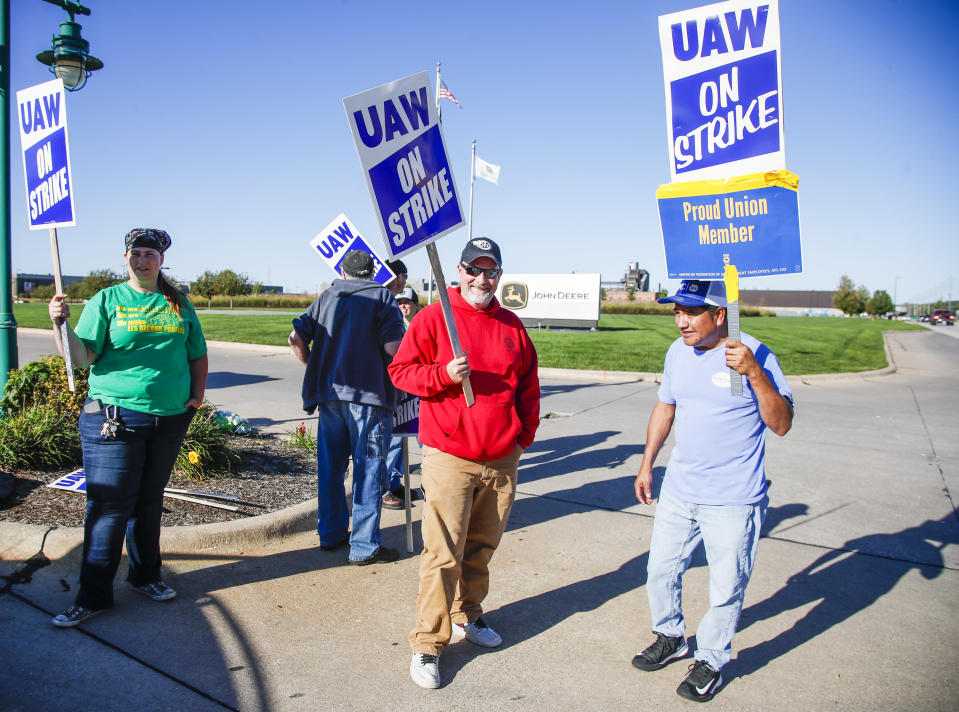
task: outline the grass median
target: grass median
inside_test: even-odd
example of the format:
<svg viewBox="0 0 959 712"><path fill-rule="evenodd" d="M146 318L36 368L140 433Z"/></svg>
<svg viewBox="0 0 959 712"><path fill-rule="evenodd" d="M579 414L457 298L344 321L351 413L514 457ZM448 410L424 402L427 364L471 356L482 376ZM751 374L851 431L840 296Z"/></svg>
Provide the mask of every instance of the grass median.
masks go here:
<svg viewBox="0 0 959 712"><path fill-rule="evenodd" d="M777 354L786 374L808 374L865 371L888 366L883 346L882 332L886 330L923 330L922 326L898 321L817 317L743 317L742 329L767 344ZM537 349L540 365L546 367L616 371L661 372L666 349L678 335L672 317L648 315L603 315L596 332L529 329L529 333ZM199 316L207 339L284 346L291 327L291 315L207 314L200 310ZM50 328L46 304L15 304L13 314L21 327ZM71 323L75 323L83 306L71 304Z"/></svg>

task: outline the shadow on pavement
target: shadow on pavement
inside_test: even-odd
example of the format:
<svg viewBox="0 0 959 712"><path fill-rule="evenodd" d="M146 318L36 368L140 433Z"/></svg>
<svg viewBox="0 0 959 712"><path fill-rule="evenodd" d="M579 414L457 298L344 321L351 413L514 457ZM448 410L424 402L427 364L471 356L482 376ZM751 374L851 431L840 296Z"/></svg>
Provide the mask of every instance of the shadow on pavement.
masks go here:
<svg viewBox="0 0 959 712"><path fill-rule="evenodd" d="M206 385L207 390L249 385L265 382L281 380L281 379L265 375L255 374L236 373L227 371L216 371L208 374Z"/></svg>
<svg viewBox="0 0 959 712"><path fill-rule="evenodd" d="M738 630L815 602L814 607L791 627L773 638L741 651L729 667L733 676L745 676L760 669L773 660L788 653L869 607L892 590L902 578L915 569L926 579L933 579L941 574L944 564L942 550L946 545L958 543L956 515L951 512L947 517L889 534L874 534L849 540L841 548L828 551L800 572L790 577L784 586L771 597L744 610Z"/></svg>
<svg viewBox="0 0 959 712"><path fill-rule="evenodd" d="M599 431L601 432L570 436L559 436L544 440L535 441L523 455L518 474L518 485L549 477L602 468L613 470L622 467L629 457L644 453L644 444L620 445L604 449L594 449L600 444L612 437L619 435L621 431Z"/></svg>

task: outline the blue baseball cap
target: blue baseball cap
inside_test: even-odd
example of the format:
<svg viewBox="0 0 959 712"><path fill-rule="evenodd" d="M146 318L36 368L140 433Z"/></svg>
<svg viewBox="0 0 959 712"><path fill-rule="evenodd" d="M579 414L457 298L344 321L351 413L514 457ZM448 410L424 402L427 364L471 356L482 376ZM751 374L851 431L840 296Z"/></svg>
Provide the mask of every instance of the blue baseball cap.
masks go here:
<svg viewBox="0 0 959 712"><path fill-rule="evenodd" d="M721 281L695 280L684 280L674 295L658 299L657 303L675 303L685 306L712 306L727 307L725 284Z"/></svg>

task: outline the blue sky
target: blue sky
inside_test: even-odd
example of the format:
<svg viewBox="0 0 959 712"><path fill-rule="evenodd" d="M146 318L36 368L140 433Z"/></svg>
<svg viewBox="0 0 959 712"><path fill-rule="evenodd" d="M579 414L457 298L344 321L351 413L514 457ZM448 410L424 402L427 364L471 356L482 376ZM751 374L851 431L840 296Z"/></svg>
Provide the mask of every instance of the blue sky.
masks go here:
<svg viewBox="0 0 959 712"><path fill-rule="evenodd" d="M477 156L502 167L499 186L478 180L474 188L473 235L489 235L502 245L506 270L524 273L600 272L605 280L617 279L634 260L650 271L652 287L668 285L654 191L669 180L664 98L657 16L706 3L666 1L633 2L499 1L442 5L348 0L208 1L87 0L93 15L77 18L94 54L106 63L82 91L67 95L70 143L78 225L59 230L63 271L69 275L122 266L122 237L132 226L163 226L175 240L165 262L177 279L226 267L290 291L314 291L332 275L307 243L342 211L369 237L380 239L341 99L400 77L442 65L444 81L465 108L443 101L443 128L460 192L468 197L470 142L477 139ZM959 50L959 4L952 2L780 0L786 166L799 175L805 272L798 275L744 279L742 289L833 289L844 272L871 290L885 289L901 302L959 296L959 244L955 218ZM52 77L33 55L46 48L66 13L40 0L11 0L12 93ZM13 270L46 273L52 270L47 230L28 231L19 135L11 115ZM466 237L466 227L439 240L439 252L449 277ZM429 275L425 250L406 259L412 277Z"/></svg>

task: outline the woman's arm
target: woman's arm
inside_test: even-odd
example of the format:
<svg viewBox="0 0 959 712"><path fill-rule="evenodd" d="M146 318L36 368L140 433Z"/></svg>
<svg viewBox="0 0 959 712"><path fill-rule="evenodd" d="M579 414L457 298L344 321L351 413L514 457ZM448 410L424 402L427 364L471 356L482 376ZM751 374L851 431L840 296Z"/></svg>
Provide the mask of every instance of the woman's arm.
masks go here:
<svg viewBox="0 0 959 712"><path fill-rule="evenodd" d="M187 407L200 408L203 403L205 392L205 387L208 374L208 357L205 353L204 355L189 362L191 381L190 394L190 398L184 405Z"/></svg>
<svg viewBox="0 0 959 712"><path fill-rule="evenodd" d="M73 367L84 367L92 364L98 359L99 354L92 351L79 339L67 321L70 314L69 306L65 301L65 295L57 294L51 300L48 307L49 314L55 326L54 335L59 354L64 357L64 347L59 326L61 320L66 324L66 328Z"/></svg>

